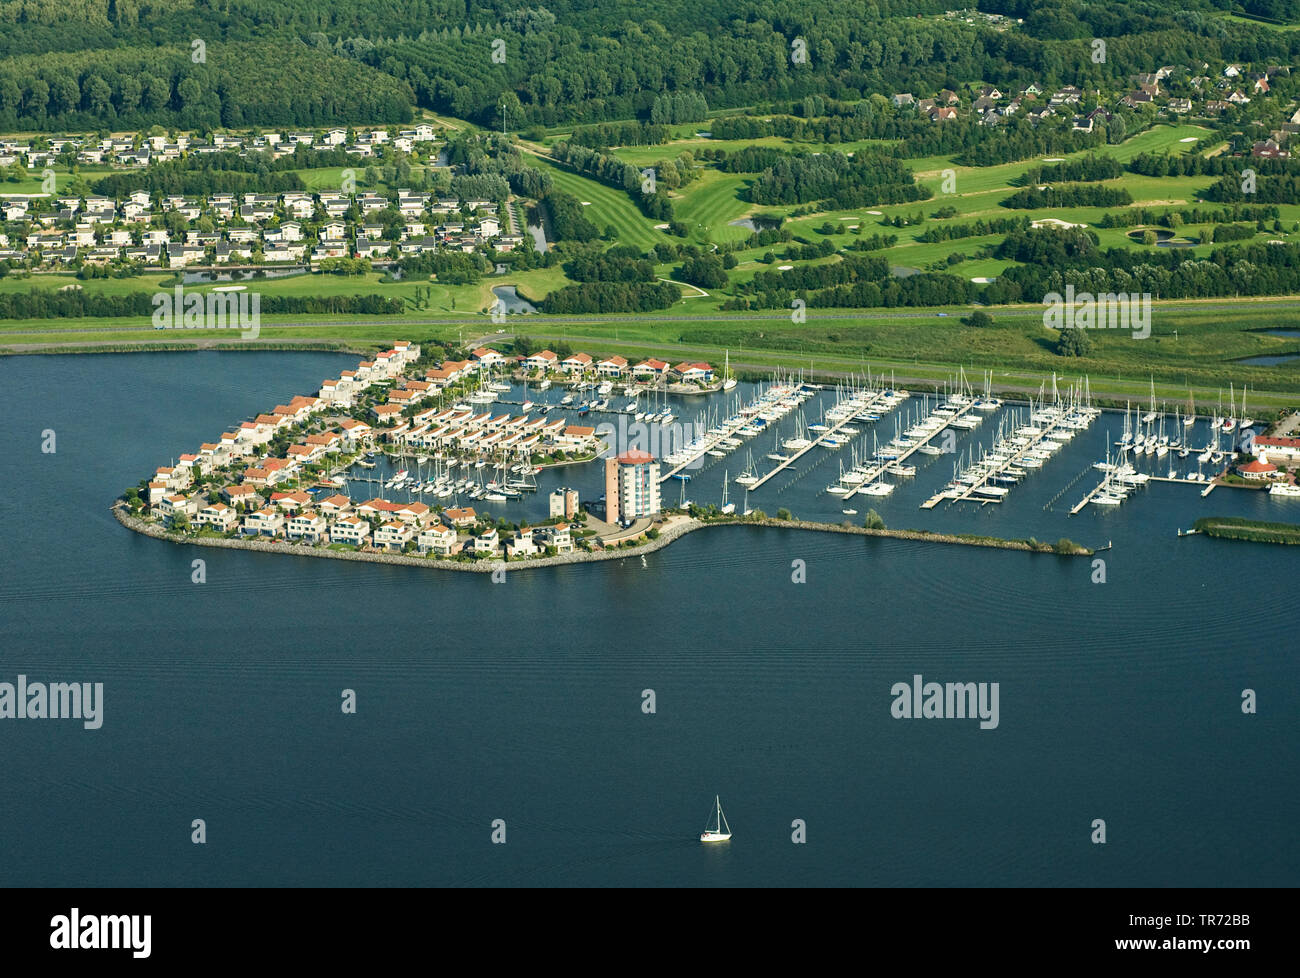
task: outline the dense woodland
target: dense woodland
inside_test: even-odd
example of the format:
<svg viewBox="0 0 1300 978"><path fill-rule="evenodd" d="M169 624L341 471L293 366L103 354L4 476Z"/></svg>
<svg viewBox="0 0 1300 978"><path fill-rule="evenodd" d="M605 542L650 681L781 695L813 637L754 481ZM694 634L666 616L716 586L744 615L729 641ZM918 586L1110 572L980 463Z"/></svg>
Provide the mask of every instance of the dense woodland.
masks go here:
<svg viewBox="0 0 1300 978"><path fill-rule="evenodd" d="M1221 17L1227 0L1186 0L1177 6L1142 0L1090 3L1083 0L982 0L981 9L1025 19L1013 32L941 17L950 0L820 0L794 5L768 0L637 1L549 0L531 6L504 0L8 0L0 10L0 129L238 125L303 126L350 121L401 122L415 104L495 127L636 120L657 125L703 121L706 111L823 98L852 102L874 94L954 88L978 78L1009 86L1074 84L1085 90L1123 88L1135 69L1197 61L1292 62L1300 52L1300 34ZM1023 156L1048 150L1060 134L1050 127L1033 132L1014 126L983 138L971 126L946 126L902 133L917 156L968 148L977 163L984 141L1001 157L1017 142ZM834 115L820 126L827 141L860 137L860 126L881 126L883 121ZM1244 0L1243 9L1262 17L1294 18L1300 0ZM1090 58L1092 38L1107 39L1107 58L1099 64ZM204 60L195 60L195 40L204 44Z"/></svg>

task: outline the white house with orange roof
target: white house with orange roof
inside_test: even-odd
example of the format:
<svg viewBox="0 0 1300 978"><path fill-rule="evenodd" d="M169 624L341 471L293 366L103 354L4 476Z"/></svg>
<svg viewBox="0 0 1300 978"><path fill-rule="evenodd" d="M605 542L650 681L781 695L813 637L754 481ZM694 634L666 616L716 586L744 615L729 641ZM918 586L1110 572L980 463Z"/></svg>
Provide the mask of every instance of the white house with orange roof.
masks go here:
<svg viewBox="0 0 1300 978"><path fill-rule="evenodd" d="M378 422L382 424L393 424L400 419L403 408L400 404L387 403L374 406L371 410L371 414L375 417Z"/></svg>
<svg viewBox="0 0 1300 978"><path fill-rule="evenodd" d="M359 516L366 519L377 519L390 520L394 518L399 508L400 504L377 497L366 501L356 506L354 512Z"/></svg>
<svg viewBox="0 0 1300 978"><path fill-rule="evenodd" d="M242 480L244 484L257 488L272 486L291 479L294 473L285 461L281 459L267 458L245 469L242 475Z"/></svg>
<svg viewBox="0 0 1300 978"><path fill-rule="evenodd" d="M224 487L220 493L231 506L246 508L250 506L262 506L263 498L252 485L241 484Z"/></svg>
<svg viewBox="0 0 1300 978"><path fill-rule="evenodd" d="M558 366L559 358L553 351L543 350L523 358L523 362L526 369L533 370L540 370L544 372L555 370Z"/></svg>
<svg viewBox="0 0 1300 978"><path fill-rule="evenodd" d="M472 549L477 553L495 553L499 551L500 545L500 539L497 531L494 527L488 529L483 533L473 538Z"/></svg>
<svg viewBox="0 0 1300 978"><path fill-rule="evenodd" d="M355 393L352 388L353 385L341 378L336 380L327 380L323 382L318 396L321 401L328 406L346 408L351 407L355 401Z"/></svg>
<svg viewBox="0 0 1300 978"><path fill-rule="evenodd" d="M309 464L321 458L325 453L322 448L299 444L291 444L286 451L286 458L300 466Z"/></svg>
<svg viewBox="0 0 1300 978"><path fill-rule="evenodd" d="M228 532L238 524L238 515L233 507L219 502L205 506L198 510L194 521L197 525L209 527L220 532Z"/></svg>
<svg viewBox="0 0 1300 978"><path fill-rule="evenodd" d="M312 497L307 492L299 490L294 492L273 492L270 499L271 505L286 513L293 514L305 508L311 503Z"/></svg>
<svg viewBox="0 0 1300 978"><path fill-rule="evenodd" d="M415 361L420 357L421 349L418 344L408 341L397 341L393 346L392 350L400 359L402 363L407 364Z"/></svg>
<svg viewBox="0 0 1300 978"><path fill-rule="evenodd" d="M443 510L442 519L452 527L457 528L471 526L477 522L477 515L473 507L454 507Z"/></svg>
<svg viewBox="0 0 1300 978"><path fill-rule="evenodd" d="M491 369L502 364L507 359L504 355L493 349L486 347L479 347L473 351L471 355L472 359L476 361L485 369Z"/></svg>
<svg viewBox="0 0 1300 978"><path fill-rule="evenodd" d="M283 535L285 519L283 514L271 507L266 507L244 517L243 524L244 535L276 538Z"/></svg>
<svg viewBox="0 0 1300 978"><path fill-rule="evenodd" d="M633 366L631 370L634 377L647 378L657 380L663 377L669 369L669 363L653 358L648 358Z"/></svg>
<svg viewBox="0 0 1300 978"><path fill-rule="evenodd" d="M534 539L534 530L530 527L525 527L517 531L511 540L507 541L506 548L509 556L516 557L534 556L538 553L539 549Z"/></svg>
<svg viewBox="0 0 1300 978"><path fill-rule="evenodd" d="M235 432L228 432L221 435L220 443L227 452L230 458L251 454L251 444L246 440L241 439L240 434Z"/></svg>
<svg viewBox="0 0 1300 978"><path fill-rule="evenodd" d="M339 432L328 431L318 434L313 434L306 437L305 442L308 446L321 448L326 454L340 451L343 447L343 439Z"/></svg>
<svg viewBox="0 0 1300 978"><path fill-rule="evenodd" d="M200 456L202 460L203 471L211 471L230 462L230 450L225 444L219 443L202 443L200 447Z"/></svg>
<svg viewBox="0 0 1300 978"><path fill-rule="evenodd" d="M476 364L469 360L449 360L444 362L443 366L451 369L456 380L475 372L477 368Z"/></svg>
<svg viewBox="0 0 1300 978"><path fill-rule="evenodd" d="M374 531L373 538L374 545L378 548L401 551L408 542L414 538L415 528L399 521L393 521L382 525Z"/></svg>
<svg viewBox="0 0 1300 978"><path fill-rule="evenodd" d="M192 481L196 474L201 475L204 471L202 464L202 458L200 454L187 453L180 456L178 463L178 467L190 470L190 478Z"/></svg>
<svg viewBox="0 0 1300 978"><path fill-rule="evenodd" d="M594 448L595 440L595 428L590 426L570 425L554 437L554 441L557 446L566 450L585 451Z"/></svg>
<svg viewBox="0 0 1300 978"><path fill-rule="evenodd" d="M431 551L440 556L450 556L456 551L458 543L458 535L454 529L446 525L437 524L421 529L416 538L417 548L422 552Z"/></svg>
<svg viewBox="0 0 1300 978"><path fill-rule="evenodd" d="M359 546L364 546L370 541L370 526L366 521L356 516L343 516L336 520L332 525L329 532L330 542L348 544Z"/></svg>
<svg viewBox="0 0 1300 978"><path fill-rule="evenodd" d="M560 523L544 528L546 536L546 545L555 548L560 554L572 552L574 548L571 532L571 526L566 523Z"/></svg>
<svg viewBox="0 0 1300 978"><path fill-rule="evenodd" d="M164 483L168 489L185 489L192 481L192 474L187 467L177 466L164 466L156 469L155 477L152 481Z"/></svg>
<svg viewBox="0 0 1300 978"><path fill-rule="evenodd" d="M237 435L239 443L252 448L268 443L271 439L275 429L275 425L278 419L272 419L271 423L247 422L241 423Z"/></svg>
<svg viewBox="0 0 1300 978"><path fill-rule="evenodd" d="M592 368L593 359L590 355L583 352L577 352L561 361L559 366L562 371L569 374L580 374L584 373Z"/></svg>
<svg viewBox="0 0 1300 978"><path fill-rule="evenodd" d="M613 377L621 377L628 369L628 362L625 358L616 355L600 360L596 365L597 373L602 376Z"/></svg>
<svg viewBox="0 0 1300 978"><path fill-rule="evenodd" d="M339 423L344 444L347 450L354 450L360 446L371 443L372 429L369 425L355 419L346 419Z"/></svg>
<svg viewBox="0 0 1300 978"><path fill-rule="evenodd" d="M348 496L341 494L335 494L319 501L318 508L322 515L332 519L348 514L352 511L352 501Z"/></svg>
<svg viewBox="0 0 1300 978"><path fill-rule="evenodd" d="M713 368L706 362L683 362L673 366L673 373L683 382L710 382L713 377Z"/></svg>
<svg viewBox="0 0 1300 978"><path fill-rule="evenodd" d="M1300 439L1294 438L1263 436L1258 436L1253 439L1254 452L1261 461L1273 463L1292 463L1300 461Z"/></svg>
<svg viewBox="0 0 1300 978"><path fill-rule="evenodd" d="M421 502L400 503L394 513L399 521L411 524L422 524L428 520L432 511L428 505Z"/></svg>
<svg viewBox="0 0 1300 978"><path fill-rule="evenodd" d="M293 516L287 521L285 531L289 540L301 539L311 543L318 543L326 538L327 530L327 521L321 514L308 510Z"/></svg>
<svg viewBox="0 0 1300 978"><path fill-rule="evenodd" d="M425 374L426 380L434 385L437 389L442 389L457 379L456 372L453 368L444 365L439 367L431 368Z"/></svg>
<svg viewBox="0 0 1300 978"><path fill-rule="evenodd" d="M166 521L170 522L178 516L182 515L187 519L191 519L197 515L198 507L198 500L184 494L174 493L163 496L157 507L159 515Z"/></svg>

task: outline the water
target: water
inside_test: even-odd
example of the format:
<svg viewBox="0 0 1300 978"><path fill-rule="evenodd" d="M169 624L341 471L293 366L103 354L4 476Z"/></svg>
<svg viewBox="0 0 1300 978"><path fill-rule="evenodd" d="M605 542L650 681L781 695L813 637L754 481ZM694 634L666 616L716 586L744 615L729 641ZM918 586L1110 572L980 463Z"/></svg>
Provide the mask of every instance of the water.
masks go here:
<svg viewBox="0 0 1300 978"><path fill-rule="evenodd" d="M1300 521L1300 504L1255 493L1154 485L1111 512L1064 513L1100 473L1089 472L1049 510L1042 507L1096 457L1117 415L1081 434L999 505L916 509L952 469L944 455L875 506L889 524L1105 543L1106 584L1093 584L1090 560L761 528L706 529L641 558L489 576L168 545L123 530L107 512L114 495L179 454L355 363L338 354L212 353L9 358L0 362L8 437L0 562L1 679L104 681L105 726L90 732L73 722L2 722L7 773L0 785L1 885L635 884L640 885L1296 885L1300 863L1292 838L1298 808L1294 609L1278 592L1300 557L1290 549L1175 536L1199 514L1245 514ZM1000 725L892 719L890 686L920 673L928 680L1000 682ZM821 493L844 453L817 449L806 476L783 491L775 479L750 504L828 519L841 504ZM718 849L696 843L718 793L736 838ZM687 492L716 493L736 454L699 473ZM1259 692L1260 715L1244 716L1237 705L1244 687ZM1107 847L1088 844L1093 818L1107 819ZM790 844L792 819L806 819L809 844ZM206 819L208 844L190 844L192 819ZM339 712L342 689L357 691L358 714ZM507 845L489 843L494 818L507 820ZM206 560L207 584L191 584L192 560ZM56 432L57 454L38 451L45 430ZM792 560L805 561L807 584L792 584ZM657 713L640 712L646 688L656 691ZM991 419L957 445L991 437ZM562 481L591 486L590 476L570 468Z"/></svg>
<svg viewBox="0 0 1300 978"><path fill-rule="evenodd" d="M506 314L525 313L533 313L538 311L536 307L518 295L514 286L505 285L492 287L492 292L504 305Z"/></svg>
<svg viewBox="0 0 1300 978"><path fill-rule="evenodd" d="M182 284L253 281L262 278L279 278L305 274L309 271L306 266L294 266L292 267L252 270L236 270L216 272L184 272L182 276Z"/></svg>
<svg viewBox="0 0 1300 978"><path fill-rule="evenodd" d="M744 228L752 232L758 232L766 230L773 230L778 229L781 225L781 220L770 220L759 217L747 217L728 222L729 226L735 226Z"/></svg>
<svg viewBox="0 0 1300 978"><path fill-rule="evenodd" d="M1240 359L1233 362L1243 365L1275 366L1292 362L1300 358L1300 354L1293 353L1291 354L1269 355L1263 355Z"/></svg>

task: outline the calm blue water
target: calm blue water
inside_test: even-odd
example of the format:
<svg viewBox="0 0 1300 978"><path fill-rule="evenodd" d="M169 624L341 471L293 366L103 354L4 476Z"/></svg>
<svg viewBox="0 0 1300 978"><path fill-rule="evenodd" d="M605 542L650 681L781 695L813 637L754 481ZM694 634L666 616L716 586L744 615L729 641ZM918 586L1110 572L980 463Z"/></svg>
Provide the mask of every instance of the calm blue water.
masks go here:
<svg viewBox="0 0 1300 978"><path fill-rule="evenodd" d="M1200 514L1248 514L1300 521L1300 503L1239 491L1155 485L1114 510L1066 514L1098 474L1087 468L1123 428L1118 415L1098 423L995 506L916 507L951 475L952 456L940 456L891 496L851 504L877 508L888 524L1105 544L1106 584L1093 584L1089 560L752 528L706 529L642 559L488 576L178 547L122 530L107 511L114 496L175 456L353 364L353 358L322 354L200 353L1 359L7 491L0 495L0 680L104 681L105 725L92 732L73 722L0 720L6 776L0 780L1 885L234 884L927 885L1295 885L1300 870L1293 834L1300 803L1293 762L1298 747L1293 549L1175 537ZM891 718L891 685L919 673L934 681L1000 682L1000 724ZM847 454L822 451L751 498L753 506L834 519L843 503L822 493ZM699 472L686 491L704 501L744 462L735 455ZM697 844L718 793L736 838L722 849ZM1243 687L1258 691L1260 714L1243 717L1238 704ZM992 436L993 418L958 442L958 451ZM571 469L555 481L593 488L600 480ZM341 689L357 690L359 714L340 713ZM1108 844L1088 843L1093 818L1107 820ZM207 845L190 844L193 818L207 820ZM808 844L790 843L794 818L807 820ZM491 845L491 821L506 819L507 844ZM192 559L206 560L207 584L190 583ZM56 432L57 454L39 452L43 430ZM657 714L640 712L645 688L656 691ZM807 583L791 583L793 560L806 562Z"/></svg>
<svg viewBox="0 0 1300 978"><path fill-rule="evenodd" d="M1276 366L1292 362L1300 359L1300 354L1283 354L1279 355L1266 355L1244 358L1235 362L1245 365L1256 366Z"/></svg>

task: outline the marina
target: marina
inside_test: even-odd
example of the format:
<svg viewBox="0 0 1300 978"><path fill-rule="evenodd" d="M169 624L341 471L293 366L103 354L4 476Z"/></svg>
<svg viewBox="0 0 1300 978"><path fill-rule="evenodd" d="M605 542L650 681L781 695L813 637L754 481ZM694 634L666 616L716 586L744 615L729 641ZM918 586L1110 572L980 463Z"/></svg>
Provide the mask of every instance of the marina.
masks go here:
<svg viewBox="0 0 1300 978"><path fill-rule="evenodd" d="M624 879L629 865L657 886L702 879L698 859L737 853L736 881L759 886L785 870L781 846L756 844L752 827L790 825L789 800L749 790L734 773L761 758L776 780L863 778L858 796L830 800L813 791L797 814L816 826L853 813L906 843L899 878L927 883L955 842L981 854L992 839L1000 854L976 859L973 870L1012 883L1110 885L1115 870L1083 855L1047 872L1034 860L1002 860L1023 841L997 797L976 805L943 839L917 829L913 804L891 793L895 769L863 764L859 746L845 747L843 717L853 715L872 742L899 736L887 709L863 710L864 691L887 705L889 685L918 671L1067 695L1005 705L998 743L1035 787L1017 799L1027 817L1049 823L1081 780L1095 779L1099 811L1139 800L1157 814L1172 800L1197 806L1201 822L1188 842L1241 825L1241 799L1221 783L1244 783L1251 805L1277 797L1248 793L1277 779L1248 723L1187 728L1195 761L1174 762L1155 744L1152 766L1120 765L1147 729L1152 688L1166 691L1161 709L1191 716L1208 705L1200 688L1224 680L1223 649L1243 640L1241 616L1206 612L1227 577L1248 594L1294 572L1297 549L1176 535L1207 514L1295 521L1300 499L1221 487L1206 501L1183 485L1152 481L1125 505L1067 514L1082 486L1056 509L1043 505L1105 454L1122 429L1122 405L1079 434L999 506L915 507L950 479L952 455L912 454L917 476L870 503L889 526L1051 541L1065 535L1099 549L1113 539L1112 587L1090 584L1088 559L762 527L692 532L656 552L535 570L495 585L489 575L166 544L123 530L102 510L123 485L229 423L356 363L331 353L210 352L12 359L12 423L21 430L58 429L61 453L92 443L101 455L71 480L54 480L47 455L14 453L14 478L42 490L23 503L28 524L2 556L11 634L38 642L59 676L104 676L111 694L105 733L123 716L135 715L122 764L149 764L163 792L189 777L223 814L244 812L241 843L203 872L205 884L236 886L270 866L285 885L482 883L480 832L432 834L410 811L440 810L449 786L472 795L490 752L503 811L522 810L543 826L538 864L520 866L515 882L540 882L557 859L579 884L604 885ZM80 843L103 855L39 880L60 885L186 882L156 845L158 794L121 793L116 774L85 768L83 782L115 801L116 819L78 822ZM198 765L148 704L165 683L201 716L226 714L232 669L248 679L249 716L211 767ZM823 450L800 463L807 472L783 492L778 478L751 495L751 506L860 526L868 507L824 493L846 452ZM338 803L318 764L285 765L267 741L332 757L329 778L363 786L357 820L388 819L404 836L391 846L348 825L286 825L280 810ZM1156 887L1181 882L1260 886L1239 847L1166 866L1117 848L1128 882ZM725 461L705 457L689 488L698 503L720 502L724 475L740 510L734 478L748 448L759 458L835 402L825 389ZM1287 606L1264 602L1251 616L1252 686L1291 689L1294 619ZM637 690L690 689L699 705L657 735L665 767L647 786L628 773L639 754ZM40 783L52 766L80 764L86 746L33 725L12 728L15 784ZM276 623L294 608L310 619L311 651L298 656L228 639L233 601L247 620ZM600 465L585 463L538 474L539 492L487 507L495 519L544 518L547 491L568 484L590 499L600 495ZM1275 885L1288 884L1287 819L1265 818L1242 843ZM809 877L855 886L877 870L871 858L808 846ZM909 776L926 797L947 797L963 759L918 751ZM709 631L708 649L649 636L629 643L628 623L663 622L667 609L681 609L680 627ZM709 794L724 794L742 832L729 844L699 845ZM791 608L791 557L806 559L819 612L756 616L752 607ZM539 728L536 698L574 699L615 705ZM434 703L446 768L438 784L413 776L428 765L430 728L413 719ZM612 803L590 784L613 777L618 791L671 797L667 813ZM969 433L956 428L956 449L977 454L1015 404L1005 404ZM396 718L383 724L339 724L337 687L357 688L364 715ZM169 406L123 426L139 390L170 385ZM575 821L594 813L629 832L594 849ZM99 372L81 404L25 396L77 384L88 362ZM57 820L36 820L27 828L33 848L64 845L70 829ZM1140 654L1117 621L1135 620L1155 606L1169 619L1143 635ZM312 853L360 838L366 860L325 866ZM283 709L301 695L303 669L324 678L324 697L300 712ZM383 620L380 645L358 639L357 619L368 601ZM376 454L369 478L419 466ZM719 724L753 734L700 751ZM195 636L181 644L159 602L169 602ZM898 658L899 634L924 653L924 670ZM583 787L553 801L535 792L540 782ZM1096 719L1084 729L1060 719L1062 704ZM587 620L561 637L534 623ZM617 603L617 616L592 615L594 596ZM592 740L616 745L593 770ZM194 558L205 560L209 584L192 584ZM36 881L35 866L15 865L14 882ZM805 725L798 740L778 721L793 715ZM760 387L744 380L734 391L748 404ZM1202 446L1209 419L1200 416L1191 443ZM1007 655L1013 636L1035 654ZM988 613L1008 593L1007 614ZM870 431L853 440L869 452Z"/></svg>

